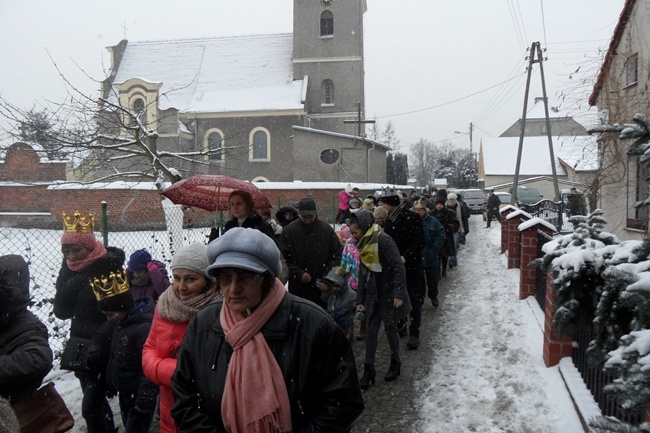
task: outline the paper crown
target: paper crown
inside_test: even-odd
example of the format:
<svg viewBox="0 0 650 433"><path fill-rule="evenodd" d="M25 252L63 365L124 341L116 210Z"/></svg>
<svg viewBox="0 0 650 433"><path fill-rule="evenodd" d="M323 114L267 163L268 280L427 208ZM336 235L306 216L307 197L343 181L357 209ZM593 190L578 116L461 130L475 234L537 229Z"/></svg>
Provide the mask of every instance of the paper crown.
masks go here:
<svg viewBox="0 0 650 433"><path fill-rule="evenodd" d="M63 211L63 218L64 232L77 233L93 233L94 225L94 214L90 213L87 216L77 211L75 211L72 218Z"/></svg>
<svg viewBox="0 0 650 433"><path fill-rule="evenodd" d="M96 297L97 301L100 301L129 291L129 286L125 272L121 269L120 271L112 272L107 276L102 276L98 278L90 279L90 284Z"/></svg>

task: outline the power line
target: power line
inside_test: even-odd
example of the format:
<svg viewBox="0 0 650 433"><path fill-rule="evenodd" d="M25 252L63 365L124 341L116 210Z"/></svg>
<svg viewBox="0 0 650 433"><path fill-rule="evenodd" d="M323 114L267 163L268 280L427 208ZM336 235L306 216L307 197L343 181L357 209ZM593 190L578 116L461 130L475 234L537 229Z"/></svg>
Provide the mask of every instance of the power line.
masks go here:
<svg viewBox="0 0 650 433"><path fill-rule="evenodd" d="M512 80L526 73L522 73L499 83L484 89L457 99L433 106L412 111L381 116L375 116L376 119L380 119L405 115L412 114L433 109L438 108L458 102L469 98L485 92L499 86Z"/></svg>

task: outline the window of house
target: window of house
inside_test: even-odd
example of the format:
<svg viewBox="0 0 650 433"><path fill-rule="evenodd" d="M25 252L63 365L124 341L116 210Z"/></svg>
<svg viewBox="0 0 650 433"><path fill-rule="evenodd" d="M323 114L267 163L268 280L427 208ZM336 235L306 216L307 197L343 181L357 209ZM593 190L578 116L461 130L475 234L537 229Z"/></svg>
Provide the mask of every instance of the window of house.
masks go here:
<svg viewBox="0 0 650 433"><path fill-rule="evenodd" d="M250 160L259 160L266 161L270 160L270 143L269 134L267 130L262 128L257 128L251 132L251 147Z"/></svg>
<svg viewBox="0 0 650 433"><path fill-rule="evenodd" d="M334 103L334 85L332 81L328 79L323 81L322 85L323 95L322 104L331 105L335 104Z"/></svg>
<svg viewBox="0 0 650 433"><path fill-rule="evenodd" d="M639 162L639 156L633 156L628 159L628 180L627 185L628 189L627 200L627 227L633 229L647 231L649 219L649 211L648 207L636 207L635 204L647 199L649 195L647 176L650 172L646 164Z"/></svg>
<svg viewBox="0 0 650 433"><path fill-rule="evenodd" d="M211 161L224 161L223 142L223 136L222 132L217 130L215 131L208 131L207 140L207 148L210 152L207 158Z"/></svg>
<svg viewBox="0 0 650 433"><path fill-rule="evenodd" d="M628 86L637 83L638 79L638 54L635 54L627 58L625 66L626 70L626 85Z"/></svg>
<svg viewBox="0 0 650 433"><path fill-rule="evenodd" d="M334 32L334 25L333 21L334 21L332 12L328 10L322 12L320 20L320 33L321 37L326 36L333 36Z"/></svg>

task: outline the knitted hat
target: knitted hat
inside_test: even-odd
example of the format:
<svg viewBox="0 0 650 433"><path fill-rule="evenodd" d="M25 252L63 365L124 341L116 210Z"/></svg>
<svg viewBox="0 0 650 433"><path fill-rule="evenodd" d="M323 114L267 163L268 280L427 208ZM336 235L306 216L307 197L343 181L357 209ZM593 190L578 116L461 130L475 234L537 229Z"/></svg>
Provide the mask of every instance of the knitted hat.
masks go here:
<svg viewBox="0 0 650 433"><path fill-rule="evenodd" d="M211 281L215 281L213 277L207 273L206 269L209 264L207 256L207 247L201 243L193 243L182 247L174 254L170 267L173 272L176 269L186 269L201 274ZM219 239L224 237L226 235L222 235ZM211 242L213 243L217 241L216 240Z"/></svg>
<svg viewBox="0 0 650 433"><path fill-rule="evenodd" d="M342 268L338 267L333 267L324 278L327 282L334 285L338 287L343 287L345 284L345 272Z"/></svg>
<svg viewBox="0 0 650 433"><path fill-rule="evenodd" d="M443 197L436 197L435 202L435 204L443 204L443 206L446 202L446 199Z"/></svg>
<svg viewBox="0 0 650 433"><path fill-rule="evenodd" d="M448 200L452 200L453 198L453 200L457 199L457 195L454 193L449 193L447 197Z"/></svg>
<svg viewBox="0 0 650 433"><path fill-rule="evenodd" d="M136 251L132 253L129 259L128 266L131 271L143 271L147 269L147 264L152 258L149 252L145 249L141 249Z"/></svg>
<svg viewBox="0 0 650 433"><path fill-rule="evenodd" d="M84 247L91 251L95 249L98 243L93 232L94 222L94 215L92 214L85 215L78 212L75 212L72 217L68 216L64 211L63 215L64 231L61 240L61 245L76 245Z"/></svg>
<svg viewBox="0 0 650 433"><path fill-rule="evenodd" d="M94 233L80 233L64 232L61 239L61 245L76 245L84 247L91 251L93 251L96 247L98 242L95 237Z"/></svg>
<svg viewBox="0 0 650 433"><path fill-rule="evenodd" d="M239 268L258 273L268 272L275 277L281 274L282 268L279 251L274 240L257 229L237 227L227 231L226 233L209 244L207 250L208 260L210 264L207 268L208 275L217 276L219 268Z"/></svg>
<svg viewBox="0 0 650 433"><path fill-rule="evenodd" d="M344 242L351 238L351 232L349 227L345 223L341 225L340 230L337 234L342 241Z"/></svg>
<svg viewBox="0 0 650 433"><path fill-rule="evenodd" d="M387 204L391 206L399 206L401 202L401 195L395 189L390 189L381 194L379 201Z"/></svg>
<svg viewBox="0 0 650 433"><path fill-rule="evenodd" d="M29 289L30 283L28 266L23 257L19 255L5 255L0 257L0 299L3 299L0 303L0 328L12 321L16 313L26 308L30 303L30 296Z"/></svg>

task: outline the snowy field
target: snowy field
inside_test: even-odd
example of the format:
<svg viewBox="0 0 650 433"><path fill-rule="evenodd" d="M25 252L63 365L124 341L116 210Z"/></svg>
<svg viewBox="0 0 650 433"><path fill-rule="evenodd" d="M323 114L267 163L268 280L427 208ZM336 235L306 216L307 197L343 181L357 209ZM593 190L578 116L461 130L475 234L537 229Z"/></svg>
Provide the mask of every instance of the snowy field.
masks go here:
<svg viewBox="0 0 650 433"><path fill-rule="evenodd" d="M571 433L584 431L561 377L558 367L546 368L542 358L543 332L543 314L533 298L518 300L519 271L506 269L506 257L500 254L500 226L496 222L491 229L484 229L480 216L470 218L471 230L467 244L459 254L459 269L448 272L438 314L439 326L434 336L421 342L433 346L433 359L423 361L431 363L430 376L419 384L417 395L421 395L420 420L414 420L412 432L435 433L477 432L482 433ZM46 379L55 382L77 422L71 433L86 433L85 425L81 415L81 395L78 382L72 373L59 370L57 365ZM57 261L41 264L32 263L45 269L45 274L58 270L60 255L55 255ZM45 239L45 235L36 230L19 235L27 238ZM129 237L141 236L141 232L125 236L125 240L115 239L114 244L124 246ZM120 424L117 398L112 401L118 426ZM206 233L202 230L193 235L197 240ZM145 236L162 237L166 235L152 233Z"/></svg>

